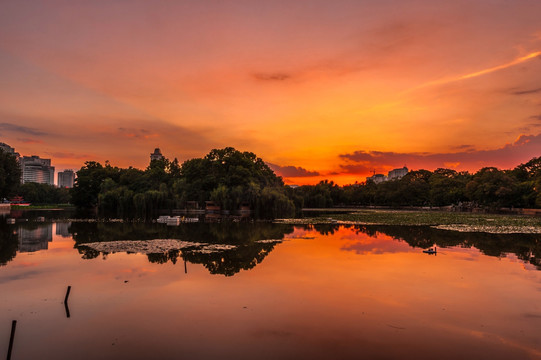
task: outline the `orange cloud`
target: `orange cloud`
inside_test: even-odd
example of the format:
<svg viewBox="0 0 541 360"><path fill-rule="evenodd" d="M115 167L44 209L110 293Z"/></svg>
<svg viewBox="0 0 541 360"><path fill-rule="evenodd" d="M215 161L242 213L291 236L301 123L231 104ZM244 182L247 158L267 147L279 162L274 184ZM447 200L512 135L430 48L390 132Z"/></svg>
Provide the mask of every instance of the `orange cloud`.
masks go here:
<svg viewBox="0 0 541 360"><path fill-rule="evenodd" d="M412 89L410 91L431 86L441 85L449 83L473 78L491 73L496 71L501 70L520 64L524 62L532 59L541 56L541 51L536 51L515 59L507 63L489 68L481 70L475 72L454 77L451 77L428 82Z"/></svg>

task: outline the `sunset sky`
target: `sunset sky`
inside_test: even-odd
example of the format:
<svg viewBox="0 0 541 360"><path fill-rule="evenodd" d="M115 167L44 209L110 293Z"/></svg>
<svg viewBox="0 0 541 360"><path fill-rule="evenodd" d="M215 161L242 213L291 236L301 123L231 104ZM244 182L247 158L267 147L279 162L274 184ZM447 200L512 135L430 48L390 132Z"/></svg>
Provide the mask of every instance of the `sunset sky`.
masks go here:
<svg viewBox="0 0 541 360"><path fill-rule="evenodd" d="M109 161L116 166L146 168L152 149L159 146L166 157L182 161L207 154L211 149L229 146L256 153L290 184L311 184L327 178L343 184L363 181L373 171L384 173L395 167L432 170L442 167L473 171L485 166L511 168L541 154L541 0L369 1L231 1L63 0L34 1L4 0L0 6L0 141L11 145L22 155L37 155L50 159L57 170L80 168L86 160Z"/></svg>

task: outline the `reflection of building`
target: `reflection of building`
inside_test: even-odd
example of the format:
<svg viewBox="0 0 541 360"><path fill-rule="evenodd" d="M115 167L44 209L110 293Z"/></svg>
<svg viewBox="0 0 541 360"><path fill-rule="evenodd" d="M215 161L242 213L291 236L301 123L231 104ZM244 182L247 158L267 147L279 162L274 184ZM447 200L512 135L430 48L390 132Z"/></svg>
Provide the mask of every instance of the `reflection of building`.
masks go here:
<svg viewBox="0 0 541 360"><path fill-rule="evenodd" d="M163 159L163 155L162 155L160 150L159 148L155 148L154 153L151 153L150 156L150 161L157 160L161 160Z"/></svg>
<svg viewBox="0 0 541 360"><path fill-rule="evenodd" d="M18 231L19 247L19 252L33 252L48 249L48 242L52 242L52 223L48 224L44 224L40 225L35 229L27 229L21 226Z"/></svg>
<svg viewBox="0 0 541 360"><path fill-rule="evenodd" d="M38 156L33 155L31 156L23 156L20 160L21 167L22 173L22 182L25 183L31 182L48 184L53 185L54 183L54 174L55 168L51 164L51 159L42 159Z"/></svg>
<svg viewBox="0 0 541 360"><path fill-rule="evenodd" d="M65 170L61 172L58 172L57 179L58 187L71 188L73 188L74 183L75 175L73 170Z"/></svg>
<svg viewBox="0 0 541 360"><path fill-rule="evenodd" d="M396 180L400 179L405 176L408 172L408 168L406 167L402 167L404 168L399 168L389 171L387 176L386 176L382 174L375 174L372 176L366 178L367 181L372 181L377 184L383 182L391 180Z"/></svg>
<svg viewBox="0 0 541 360"><path fill-rule="evenodd" d="M70 238L71 236L71 234L69 232L69 227L71 226L71 222L57 222L56 225L56 234L65 238Z"/></svg>

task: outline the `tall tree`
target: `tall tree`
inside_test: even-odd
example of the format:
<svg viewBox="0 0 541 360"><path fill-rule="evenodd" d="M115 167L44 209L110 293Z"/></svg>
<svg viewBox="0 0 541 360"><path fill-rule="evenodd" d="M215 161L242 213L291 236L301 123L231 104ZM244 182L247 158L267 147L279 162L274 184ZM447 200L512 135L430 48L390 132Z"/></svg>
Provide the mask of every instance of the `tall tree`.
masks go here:
<svg viewBox="0 0 541 360"><path fill-rule="evenodd" d="M0 149L0 200L8 197L14 194L20 184L21 178L21 170L17 160L14 155L4 151Z"/></svg>

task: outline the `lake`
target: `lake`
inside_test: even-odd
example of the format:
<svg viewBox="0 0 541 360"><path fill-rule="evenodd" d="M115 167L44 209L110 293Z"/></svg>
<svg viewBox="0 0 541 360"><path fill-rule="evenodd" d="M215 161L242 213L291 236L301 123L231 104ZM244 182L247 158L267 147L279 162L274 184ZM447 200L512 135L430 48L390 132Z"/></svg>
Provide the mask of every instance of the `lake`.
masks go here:
<svg viewBox="0 0 541 360"><path fill-rule="evenodd" d="M170 227L163 224L79 222L57 216L55 221L38 222L34 218L11 225L0 219L0 356L7 354L12 320L17 320L12 359L392 359L401 358L430 359L527 359L541 358L541 235L497 235L454 232L423 227L383 226L343 226L335 225L299 226L265 223L196 223ZM438 254L426 254L422 250L436 245ZM71 286L67 309L63 304L67 286Z"/></svg>

